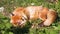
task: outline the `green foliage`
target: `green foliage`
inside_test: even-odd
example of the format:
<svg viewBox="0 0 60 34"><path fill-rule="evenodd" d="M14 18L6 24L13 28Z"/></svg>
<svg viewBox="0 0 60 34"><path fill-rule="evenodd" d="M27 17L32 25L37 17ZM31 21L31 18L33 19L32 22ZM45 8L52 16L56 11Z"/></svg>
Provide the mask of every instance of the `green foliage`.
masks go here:
<svg viewBox="0 0 60 34"><path fill-rule="evenodd" d="M4 16L0 13L0 34L59 34L60 32L60 2L59 0L57 4L53 3L50 3L44 0L0 0L0 7L3 6L1 7L5 7L6 11L7 12L11 12L17 7L22 7L31 6L31 3L34 3L35 6L39 6L42 5L46 7L51 8L55 10L56 10L57 14L58 12L58 17L55 22L55 24L54 22L51 26L47 27L41 27L37 28L36 26L33 28L31 28L31 26L32 22L36 24L42 22L38 20L29 22L28 23L25 27L22 28L14 27L11 25L10 20L9 18Z"/></svg>

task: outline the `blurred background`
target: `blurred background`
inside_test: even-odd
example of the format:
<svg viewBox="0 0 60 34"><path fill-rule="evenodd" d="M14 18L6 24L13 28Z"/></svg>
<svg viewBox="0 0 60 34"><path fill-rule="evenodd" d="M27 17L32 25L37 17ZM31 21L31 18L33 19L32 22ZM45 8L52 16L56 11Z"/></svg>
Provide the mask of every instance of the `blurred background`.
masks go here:
<svg viewBox="0 0 60 34"><path fill-rule="evenodd" d="M60 0L0 0L0 7L4 7L4 12L0 12L0 34L60 34ZM51 26L47 27L42 27L38 28L35 26L34 28L30 28L30 26L29 22L26 26L26 27L21 28L15 27L14 28L10 22L9 13L11 13L15 8L19 7L23 7L32 6L30 5L38 6L43 5L44 7L51 8L55 10L56 10L56 11L58 15L57 19L56 20ZM39 22L39 20L36 20L36 22ZM3 14L2 15L2 13L3 13ZM4 13L5 13L5 14L4 15Z"/></svg>

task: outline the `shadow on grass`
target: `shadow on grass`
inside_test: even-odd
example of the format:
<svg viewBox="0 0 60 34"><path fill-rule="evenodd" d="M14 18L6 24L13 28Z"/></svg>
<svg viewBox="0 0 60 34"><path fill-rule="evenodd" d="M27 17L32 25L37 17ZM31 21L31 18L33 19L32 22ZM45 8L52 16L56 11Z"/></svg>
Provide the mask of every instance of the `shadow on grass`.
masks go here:
<svg viewBox="0 0 60 34"><path fill-rule="evenodd" d="M4 25L3 26L5 26L4 28L1 27L0 29L0 34L3 34L4 31L4 34L9 34L9 32L12 32L13 34L28 34L29 33L29 28L31 27L32 24L28 21L27 24L23 28L20 28L20 27L13 27L12 25L11 27L8 25L10 28L8 28ZM4 21L3 20L8 20L9 23L9 19L8 18L0 18L1 21L4 24ZM1 26L2 26L2 25Z"/></svg>
<svg viewBox="0 0 60 34"><path fill-rule="evenodd" d="M17 27L19 28L13 27L11 27L11 30L9 30L15 34L28 34L29 30L29 29L31 26L31 25L28 21L28 24L22 28Z"/></svg>
<svg viewBox="0 0 60 34"><path fill-rule="evenodd" d="M53 26L57 26L60 25L60 16L57 15L57 17L54 23L52 23L56 25Z"/></svg>
<svg viewBox="0 0 60 34"><path fill-rule="evenodd" d="M60 22L60 17L58 13L57 16L55 23L56 22Z"/></svg>

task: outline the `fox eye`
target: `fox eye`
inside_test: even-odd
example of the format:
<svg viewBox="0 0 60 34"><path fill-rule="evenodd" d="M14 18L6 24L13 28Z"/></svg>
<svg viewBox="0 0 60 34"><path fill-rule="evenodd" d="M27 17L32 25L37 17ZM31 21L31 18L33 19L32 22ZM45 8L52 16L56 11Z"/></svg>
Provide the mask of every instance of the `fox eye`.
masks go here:
<svg viewBox="0 0 60 34"><path fill-rule="evenodd" d="M11 13L12 16L15 16L13 15L15 14Z"/></svg>

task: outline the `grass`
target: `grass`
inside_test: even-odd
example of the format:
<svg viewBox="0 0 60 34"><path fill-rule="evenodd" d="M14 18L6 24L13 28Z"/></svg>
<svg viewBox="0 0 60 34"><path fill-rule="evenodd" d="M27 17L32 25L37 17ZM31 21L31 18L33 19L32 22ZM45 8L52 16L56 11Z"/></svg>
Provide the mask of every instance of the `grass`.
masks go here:
<svg viewBox="0 0 60 34"><path fill-rule="evenodd" d="M56 10L57 14L58 12L58 17L55 22L55 24L54 22L51 26L47 27L42 27L38 28L34 27L35 28L30 28L31 24L28 23L24 28L19 28L13 27L10 23L10 18L3 16L0 12L0 34L60 34L60 1L56 2L58 3L56 5L53 1L53 3L49 3L48 1L42 0L0 0L0 7L5 7L5 11L10 13L17 7L22 7L31 6L31 3L34 3L35 6L39 6L42 5L46 7L51 8L55 10Z"/></svg>

